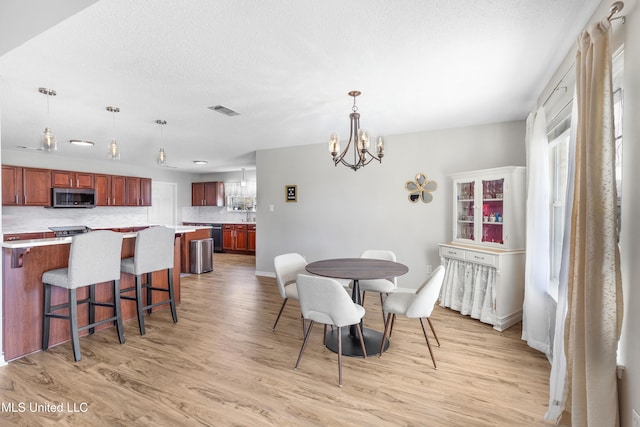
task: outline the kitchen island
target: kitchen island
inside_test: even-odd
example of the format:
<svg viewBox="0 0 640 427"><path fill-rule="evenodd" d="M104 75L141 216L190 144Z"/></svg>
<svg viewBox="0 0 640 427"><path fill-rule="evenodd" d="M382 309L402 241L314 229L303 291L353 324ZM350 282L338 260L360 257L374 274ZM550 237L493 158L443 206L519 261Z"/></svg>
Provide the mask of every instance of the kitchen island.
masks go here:
<svg viewBox="0 0 640 427"><path fill-rule="evenodd" d="M35 239L7 241L3 242L3 329L3 345L5 361L13 360L41 350L43 290L42 275L46 270L67 267L71 237ZM182 235L196 232L204 227L175 226L173 276L176 302L180 303L180 279L181 239ZM50 346L70 340L68 322L52 321L51 325L50 338ZM136 232L124 232L121 258L132 257L134 253ZM113 301L112 288L107 282L96 285L96 297L98 301ZM122 316L124 321L136 318L135 301L121 300ZM67 293L65 289L54 288L52 294L52 304L59 304L66 301ZM154 272L153 277L154 286L168 287L167 274L163 272ZM111 316L111 308L96 307L96 320L100 320ZM121 288L134 287L134 277L127 274L121 274ZM81 308L79 312L80 325L88 323L88 310ZM89 288L84 288L78 291L78 299L85 298ZM97 330L112 327L109 323L96 328ZM165 305L153 309L163 309Z"/></svg>

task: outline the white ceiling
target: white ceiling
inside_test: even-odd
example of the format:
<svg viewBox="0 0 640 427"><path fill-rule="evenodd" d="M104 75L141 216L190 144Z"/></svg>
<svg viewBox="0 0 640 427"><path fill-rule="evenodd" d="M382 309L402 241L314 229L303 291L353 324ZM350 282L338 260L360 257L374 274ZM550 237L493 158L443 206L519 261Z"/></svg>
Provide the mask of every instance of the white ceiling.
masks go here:
<svg viewBox="0 0 640 427"><path fill-rule="evenodd" d="M428 130L525 119L548 80L601 0L230 0L101 0L0 56L0 99L2 110L2 151L14 149L18 145L35 147L47 121L46 97L38 92L38 86L57 90L58 95L50 99L50 126L59 139L57 153L33 151L34 155L105 159L108 142L115 136L121 147L122 163L153 166L161 141L157 119L167 120L162 139L170 164L186 172L228 171L255 167L255 150L326 142L331 131L347 136L352 100L346 93L352 89L363 91L358 100L362 126L375 135L392 135ZM11 22L19 28L31 3L22 0L23 12L12 10ZM229 118L206 108L220 104L241 113ZM88 139L96 143L91 149L69 145L68 139ZM113 115L105 110L108 105L120 107L113 129ZM209 160L207 168L192 165L194 159ZM0 35L13 29L4 27Z"/></svg>

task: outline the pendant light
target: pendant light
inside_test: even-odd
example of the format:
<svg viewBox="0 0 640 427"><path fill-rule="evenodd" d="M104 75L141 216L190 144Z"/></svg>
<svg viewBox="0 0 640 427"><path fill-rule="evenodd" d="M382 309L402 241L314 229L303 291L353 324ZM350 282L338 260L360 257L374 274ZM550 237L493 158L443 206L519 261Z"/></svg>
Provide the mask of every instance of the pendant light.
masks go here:
<svg viewBox="0 0 640 427"><path fill-rule="evenodd" d="M47 96L47 124L41 137L41 148L45 151L49 152L57 150L57 141L55 136L51 130L49 126L50 115L49 96L56 96L56 91L52 89L42 88L38 88L39 92Z"/></svg>
<svg viewBox="0 0 640 427"><path fill-rule="evenodd" d="M247 183L246 184L245 175L245 168L242 168L241 170L242 172L241 187L245 187Z"/></svg>
<svg viewBox="0 0 640 427"><path fill-rule="evenodd" d="M158 165L162 166L166 166L167 161L166 154L163 147L163 126L167 124L167 121L163 120L156 120L156 123L160 125L160 147L158 155L157 160Z"/></svg>
<svg viewBox="0 0 640 427"><path fill-rule="evenodd" d="M105 109L113 114L113 138L109 144L107 154L107 158L111 160L120 160L120 155L119 146L115 138L115 113L121 112L120 111L119 107L107 106Z"/></svg>

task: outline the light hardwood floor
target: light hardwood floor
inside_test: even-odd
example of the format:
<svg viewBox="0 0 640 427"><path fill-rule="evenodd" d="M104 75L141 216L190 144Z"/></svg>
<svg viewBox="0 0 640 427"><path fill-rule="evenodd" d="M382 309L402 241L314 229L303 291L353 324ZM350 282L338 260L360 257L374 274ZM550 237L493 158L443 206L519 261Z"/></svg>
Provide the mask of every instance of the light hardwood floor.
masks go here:
<svg viewBox="0 0 640 427"><path fill-rule="evenodd" d="M434 348L438 369L434 371L418 320L397 317L389 350L380 358L343 358L343 388L338 388L337 355L322 346L322 326L315 327L298 371L293 370L303 338L297 300L289 302L275 332L270 330L282 302L273 279L254 276L254 257L241 255L215 254L215 272L182 278L182 302L178 307L179 322L173 325L168 309L153 314L146 322L147 335L139 337L135 320L125 324L126 343L120 346L112 328L81 339L82 361L75 364L69 342L0 367L0 425L147 426L260 426L335 425L374 426L542 426L547 404L549 365L545 357L521 342L519 325L500 334L489 326L437 306L431 318L442 345ZM365 301L365 327L383 330L379 299L370 294ZM53 412L61 403L63 412Z"/></svg>

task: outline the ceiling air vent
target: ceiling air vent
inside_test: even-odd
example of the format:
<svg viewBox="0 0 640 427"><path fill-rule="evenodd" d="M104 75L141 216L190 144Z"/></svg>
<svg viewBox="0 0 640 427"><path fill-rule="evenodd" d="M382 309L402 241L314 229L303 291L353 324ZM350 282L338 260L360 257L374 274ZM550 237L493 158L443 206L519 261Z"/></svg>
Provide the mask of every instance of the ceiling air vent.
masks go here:
<svg viewBox="0 0 640 427"><path fill-rule="evenodd" d="M221 105L217 105L215 106L211 106L207 108L210 109L219 113L229 116L236 116L240 114L237 112Z"/></svg>

